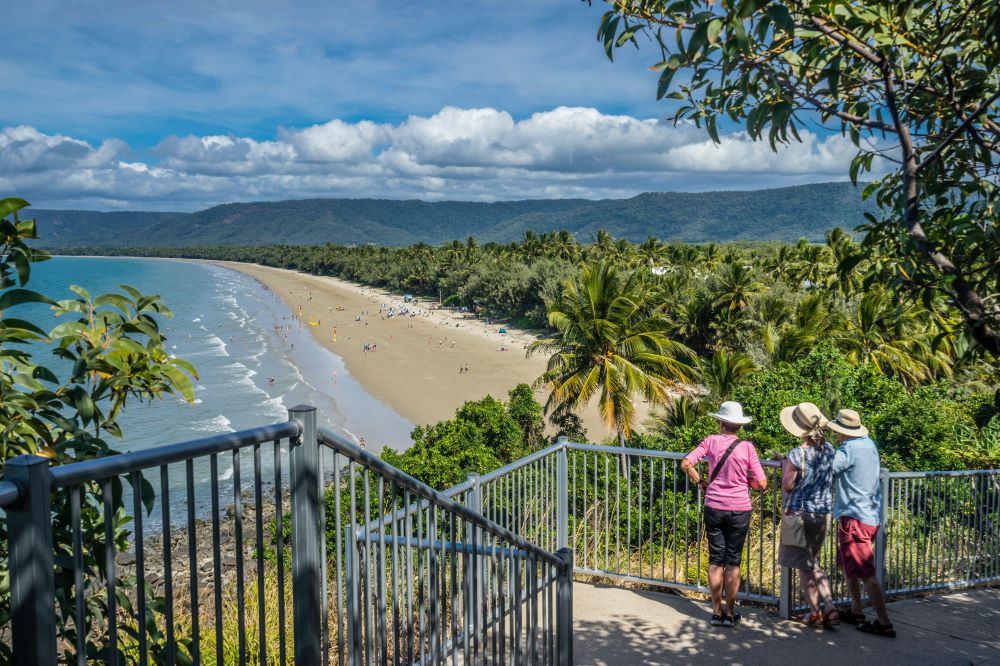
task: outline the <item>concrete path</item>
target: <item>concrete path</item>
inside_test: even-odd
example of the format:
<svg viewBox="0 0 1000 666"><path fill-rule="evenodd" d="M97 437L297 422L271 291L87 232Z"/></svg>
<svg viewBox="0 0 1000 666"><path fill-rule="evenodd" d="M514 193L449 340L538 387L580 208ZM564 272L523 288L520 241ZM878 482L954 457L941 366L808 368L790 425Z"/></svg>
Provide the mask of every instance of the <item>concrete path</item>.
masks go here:
<svg viewBox="0 0 1000 666"><path fill-rule="evenodd" d="M740 607L744 622L732 629L710 627L710 604L676 595L578 583L574 584L575 663L581 665L630 666L644 664L836 664L840 666L885 666L889 664L1000 664L1000 589L990 589L890 603L889 612L899 636L895 640L866 635L847 625L825 630L809 628L794 622L780 620L776 614L752 607Z"/></svg>

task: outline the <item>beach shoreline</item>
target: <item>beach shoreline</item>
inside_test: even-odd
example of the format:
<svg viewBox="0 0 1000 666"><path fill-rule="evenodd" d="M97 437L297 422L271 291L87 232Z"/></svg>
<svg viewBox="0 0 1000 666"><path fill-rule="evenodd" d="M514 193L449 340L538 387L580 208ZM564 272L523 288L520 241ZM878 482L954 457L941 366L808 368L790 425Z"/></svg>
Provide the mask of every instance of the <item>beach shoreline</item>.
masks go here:
<svg viewBox="0 0 1000 666"><path fill-rule="evenodd" d="M423 298L408 304L400 295L338 279L248 263L209 260L204 263L235 270L256 280L280 298L319 344L341 358L348 373L373 397L416 425L432 424L451 417L463 403L490 395L503 401L518 383L530 384L545 371L547 357L543 354L526 357L526 347L538 337L533 333L483 321L472 314L436 308L437 304ZM596 408L592 406L581 414L590 441L599 441L611 435L601 422ZM650 406L640 403L640 423L647 416ZM534 393L537 401L544 403L545 394L541 388Z"/></svg>

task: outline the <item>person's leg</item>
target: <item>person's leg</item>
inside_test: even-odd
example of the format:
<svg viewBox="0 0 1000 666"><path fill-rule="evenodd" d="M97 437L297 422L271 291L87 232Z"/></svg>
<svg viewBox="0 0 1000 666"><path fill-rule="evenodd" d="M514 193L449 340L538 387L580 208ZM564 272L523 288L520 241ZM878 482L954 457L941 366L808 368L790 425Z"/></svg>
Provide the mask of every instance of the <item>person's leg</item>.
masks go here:
<svg viewBox="0 0 1000 666"><path fill-rule="evenodd" d="M852 614L859 615L863 614L862 598L861 591L861 579L854 577L846 577L846 581L851 599L851 610Z"/></svg>
<svg viewBox="0 0 1000 666"><path fill-rule="evenodd" d="M727 565L725 572L726 610L726 615L733 616L735 603L741 580L740 565Z"/></svg>
<svg viewBox="0 0 1000 666"><path fill-rule="evenodd" d="M882 586L876 576L867 577L863 580L864 586L880 624L886 626L891 625L887 612Z"/></svg>
<svg viewBox="0 0 1000 666"><path fill-rule="evenodd" d="M818 601L823 604L827 611L833 610L834 606L831 589L828 579L824 571L817 566L813 573L817 591Z"/></svg>
<svg viewBox="0 0 1000 666"><path fill-rule="evenodd" d="M708 571L709 586L712 603L712 611L713 615L722 615L722 605L725 569L723 565L710 564Z"/></svg>
<svg viewBox="0 0 1000 666"><path fill-rule="evenodd" d="M812 614L816 614L821 612L818 598L815 572L799 568L798 572L801 586L805 597L809 606Z"/></svg>

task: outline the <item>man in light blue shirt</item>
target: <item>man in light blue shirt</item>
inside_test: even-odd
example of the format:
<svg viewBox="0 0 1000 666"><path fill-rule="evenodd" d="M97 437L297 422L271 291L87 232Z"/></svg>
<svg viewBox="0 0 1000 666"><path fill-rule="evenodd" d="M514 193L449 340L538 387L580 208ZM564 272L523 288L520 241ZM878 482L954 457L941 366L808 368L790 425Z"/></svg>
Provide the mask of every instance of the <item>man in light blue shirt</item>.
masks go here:
<svg viewBox="0 0 1000 666"><path fill-rule="evenodd" d="M837 433L840 445L835 454L833 465L835 492L834 514L838 522L838 561L844 571L852 601L851 612L841 614L842 619L854 622L860 631L887 637L895 637L895 632L887 614L882 586L877 577L872 545L880 527L881 505L880 463L878 451L856 411L842 409L828 427ZM870 622L865 619L861 602L861 588L863 584L878 618Z"/></svg>

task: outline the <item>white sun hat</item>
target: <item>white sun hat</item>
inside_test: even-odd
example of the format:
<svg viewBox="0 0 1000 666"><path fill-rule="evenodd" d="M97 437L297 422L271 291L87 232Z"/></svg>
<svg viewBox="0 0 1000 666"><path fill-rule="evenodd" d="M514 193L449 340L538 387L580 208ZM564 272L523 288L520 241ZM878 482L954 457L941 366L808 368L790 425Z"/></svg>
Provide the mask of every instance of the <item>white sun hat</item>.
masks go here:
<svg viewBox="0 0 1000 666"><path fill-rule="evenodd" d="M720 421L732 424L742 425L750 423L753 417L744 414L742 405L738 402L734 401L725 401L720 406L719 411L708 414Z"/></svg>

